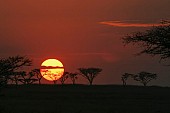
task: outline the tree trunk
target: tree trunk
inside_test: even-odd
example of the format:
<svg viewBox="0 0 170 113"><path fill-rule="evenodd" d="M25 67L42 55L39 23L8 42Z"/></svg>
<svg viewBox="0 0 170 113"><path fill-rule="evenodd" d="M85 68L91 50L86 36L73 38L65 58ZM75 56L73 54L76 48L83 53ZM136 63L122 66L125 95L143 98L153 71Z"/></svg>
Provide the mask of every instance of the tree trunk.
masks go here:
<svg viewBox="0 0 170 113"><path fill-rule="evenodd" d="M16 76L17 75L14 76L15 84L18 85L18 80Z"/></svg>
<svg viewBox="0 0 170 113"><path fill-rule="evenodd" d="M90 80L89 82L91 86L93 82L93 81L94 80Z"/></svg>
<svg viewBox="0 0 170 113"><path fill-rule="evenodd" d="M54 84L57 84L57 80L53 80Z"/></svg>
<svg viewBox="0 0 170 113"><path fill-rule="evenodd" d="M75 85L75 80L71 81L73 82L73 85Z"/></svg>
<svg viewBox="0 0 170 113"><path fill-rule="evenodd" d="M41 79L38 79L39 84L41 84Z"/></svg>
<svg viewBox="0 0 170 113"><path fill-rule="evenodd" d="M147 83L143 83L144 86L147 86Z"/></svg>
<svg viewBox="0 0 170 113"><path fill-rule="evenodd" d="M17 86L18 84L18 80L16 78L15 83Z"/></svg>
<svg viewBox="0 0 170 113"><path fill-rule="evenodd" d="M126 82L124 80L123 82L123 86L126 86Z"/></svg>
<svg viewBox="0 0 170 113"><path fill-rule="evenodd" d="M64 81L61 81L61 84L64 85Z"/></svg>

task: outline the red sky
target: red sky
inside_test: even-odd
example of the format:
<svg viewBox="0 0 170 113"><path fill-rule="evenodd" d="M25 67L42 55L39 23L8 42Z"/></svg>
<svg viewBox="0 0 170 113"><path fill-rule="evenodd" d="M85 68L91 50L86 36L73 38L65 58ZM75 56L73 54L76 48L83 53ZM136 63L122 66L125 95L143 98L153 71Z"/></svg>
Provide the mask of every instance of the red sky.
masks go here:
<svg viewBox="0 0 170 113"><path fill-rule="evenodd" d="M125 35L137 31L141 31L149 28L153 24L157 25L161 19L170 19L170 13L169 15L170 7L169 8L170 0L83 0L85 1L79 0L0 0L0 49L1 57L16 55L26 55L34 60L34 67L39 67L42 61L48 58L57 58L62 61L67 71L73 72L77 71L77 68L84 67L99 67L103 69L102 73L98 76L94 82L96 84L121 84L120 77L124 72L135 73L142 71L147 71L157 73L159 77L159 79L151 84L165 86L170 85L170 81L169 76L170 72L169 67L163 66L163 64L159 64L159 59L144 55L136 57L133 55L140 49L130 46L124 47L121 38Z"/></svg>

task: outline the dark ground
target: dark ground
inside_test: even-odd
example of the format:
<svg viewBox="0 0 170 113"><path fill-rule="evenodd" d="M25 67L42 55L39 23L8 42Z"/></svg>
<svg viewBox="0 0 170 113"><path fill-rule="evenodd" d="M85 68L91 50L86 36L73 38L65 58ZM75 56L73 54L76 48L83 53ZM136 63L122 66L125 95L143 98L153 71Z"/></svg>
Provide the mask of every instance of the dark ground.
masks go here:
<svg viewBox="0 0 170 113"><path fill-rule="evenodd" d="M9 86L1 91L0 102L0 113L170 113L170 88L162 87L155 87L129 86L125 87L116 85L98 85L94 86L80 85L65 85L63 86L59 85L22 85L18 86Z"/></svg>

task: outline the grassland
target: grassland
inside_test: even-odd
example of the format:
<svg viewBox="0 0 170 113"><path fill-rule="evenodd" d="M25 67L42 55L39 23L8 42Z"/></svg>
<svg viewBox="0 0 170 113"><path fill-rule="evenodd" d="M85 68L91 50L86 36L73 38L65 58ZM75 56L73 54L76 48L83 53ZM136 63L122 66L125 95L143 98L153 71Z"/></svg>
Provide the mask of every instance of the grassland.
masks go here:
<svg viewBox="0 0 170 113"><path fill-rule="evenodd" d="M125 87L117 85L97 85L93 86L81 85L27 85L21 85L19 86L9 86L1 91L0 102L0 113L170 113L170 88L162 87L151 87L133 86L129 86Z"/></svg>

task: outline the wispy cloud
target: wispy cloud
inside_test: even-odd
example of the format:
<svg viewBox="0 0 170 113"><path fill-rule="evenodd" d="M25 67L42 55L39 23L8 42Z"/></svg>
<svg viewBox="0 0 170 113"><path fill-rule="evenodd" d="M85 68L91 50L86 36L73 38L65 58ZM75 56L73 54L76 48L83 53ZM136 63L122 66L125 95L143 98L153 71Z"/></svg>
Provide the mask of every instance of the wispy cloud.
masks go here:
<svg viewBox="0 0 170 113"><path fill-rule="evenodd" d="M162 24L149 23L145 23L134 21L102 21L104 22L100 22L98 23L111 26L118 27L147 27L158 26Z"/></svg>

